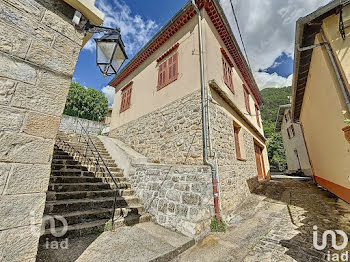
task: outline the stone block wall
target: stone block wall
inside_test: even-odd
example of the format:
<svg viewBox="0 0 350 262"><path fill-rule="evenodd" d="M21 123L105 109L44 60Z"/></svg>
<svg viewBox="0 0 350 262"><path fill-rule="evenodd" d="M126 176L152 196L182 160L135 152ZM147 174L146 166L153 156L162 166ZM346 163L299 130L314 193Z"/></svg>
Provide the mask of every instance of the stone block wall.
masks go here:
<svg viewBox="0 0 350 262"><path fill-rule="evenodd" d="M213 150L216 154L218 167L218 174L220 181L220 194L221 210L222 214L227 221L229 218L230 214L234 211L250 192L248 181L257 176L257 170L255 156L253 135L244 128L241 129L242 134L241 145L240 144L241 150L245 150L245 160L241 161L236 158L236 153L234 135L233 120L216 105L211 105L210 109L212 138Z"/></svg>
<svg viewBox="0 0 350 262"><path fill-rule="evenodd" d="M133 164L130 172L128 178L136 192L138 196L143 202L147 211L153 215L157 223L161 225L183 233L190 236L199 237L204 234L209 230L210 221L213 216L213 205L212 190L211 173L209 168L205 166L189 166L173 165L151 164Z"/></svg>
<svg viewBox="0 0 350 262"><path fill-rule="evenodd" d="M80 124L76 121L79 121L83 126L88 133L92 135L98 135L100 131L109 126L100 122L74 117L66 115L62 115L60 124L59 129L60 131L69 132L82 133L82 130Z"/></svg>
<svg viewBox="0 0 350 262"><path fill-rule="evenodd" d="M33 233L38 231L41 225L50 173L50 167L55 137L59 126L72 76L84 36L70 23L75 10L62 1L52 0L0 0L0 153L0 261L35 261L39 236Z"/></svg>
<svg viewBox="0 0 350 262"><path fill-rule="evenodd" d="M115 129L111 130L109 136L120 140L139 153L147 157L149 161L155 163L178 164L187 164L203 165L202 135L200 90L170 104L158 110L141 117L122 126Z"/></svg>

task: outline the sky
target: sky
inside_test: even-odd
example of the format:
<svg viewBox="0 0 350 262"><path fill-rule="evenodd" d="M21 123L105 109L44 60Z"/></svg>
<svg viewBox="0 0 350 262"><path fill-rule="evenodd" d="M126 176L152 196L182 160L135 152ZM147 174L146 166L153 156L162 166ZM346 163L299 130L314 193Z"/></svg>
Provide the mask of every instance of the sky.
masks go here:
<svg viewBox="0 0 350 262"><path fill-rule="evenodd" d="M295 24L297 19L310 13L329 2L329 0L219 0L222 6L238 41L241 44L230 3L232 1L237 15L239 25L247 51L249 61L255 78L260 90L270 87L276 88L291 85L292 81L295 31ZM120 27L127 54L130 60L189 0L96 0L95 6L105 13L104 27ZM96 64L95 44L92 38L85 46L80 54L73 77L73 81L77 81L86 87L90 87L100 90L107 98L110 105L113 103L114 91L108 84L112 77L103 77Z"/></svg>

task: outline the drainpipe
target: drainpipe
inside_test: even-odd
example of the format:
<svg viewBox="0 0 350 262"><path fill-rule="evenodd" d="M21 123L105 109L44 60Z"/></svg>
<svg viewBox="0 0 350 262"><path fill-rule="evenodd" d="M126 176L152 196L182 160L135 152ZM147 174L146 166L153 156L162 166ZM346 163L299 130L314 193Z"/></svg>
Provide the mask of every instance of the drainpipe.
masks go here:
<svg viewBox="0 0 350 262"><path fill-rule="evenodd" d="M202 110L202 126L203 138L204 160L205 164L209 165L211 169L212 175L213 194L214 200L214 207L216 220L218 225L220 224L219 198L218 189L217 173L215 165L208 160L207 137L207 125L206 104L205 89L204 70L203 49L202 26L202 17L199 9L194 0L192 0L192 4L194 7L198 15L198 29L199 33L200 63L201 85Z"/></svg>

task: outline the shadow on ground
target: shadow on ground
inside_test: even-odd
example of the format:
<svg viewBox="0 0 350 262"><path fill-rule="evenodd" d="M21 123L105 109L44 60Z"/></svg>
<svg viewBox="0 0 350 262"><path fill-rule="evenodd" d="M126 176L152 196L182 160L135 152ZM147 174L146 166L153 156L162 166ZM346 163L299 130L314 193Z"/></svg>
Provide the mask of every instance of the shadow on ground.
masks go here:
<svg viewBox="0 0 350 262"><path fill-rule="evenodd" d="M276 181L257 181L257 177L247 181L252 194L266 197L265 201L276 201L286 203L289 219L289 223L283 224L283 220L266 236L257 244L256 249L259 251L269 251L273 253L278 253L274 247L279 246L286 248L283 253L297 261L327 261L328 250L331 254L340 252L332 248L331 243L331 238L329 237L327 242L327 246L322 252L315 249L313 243L313 238L314 226L318 227L318 244L322 244L322 235L325 230L343 230L348 236L350 233L350 205L338 198L333 194L317 186L311 181L301 181L289 179L288 178ZM343 244L343 238L338 235L337 240L338 245ZM350 245L349 245L339 253L350 250ZM340 260L330 260L333 261L342 261Z"/></svg>

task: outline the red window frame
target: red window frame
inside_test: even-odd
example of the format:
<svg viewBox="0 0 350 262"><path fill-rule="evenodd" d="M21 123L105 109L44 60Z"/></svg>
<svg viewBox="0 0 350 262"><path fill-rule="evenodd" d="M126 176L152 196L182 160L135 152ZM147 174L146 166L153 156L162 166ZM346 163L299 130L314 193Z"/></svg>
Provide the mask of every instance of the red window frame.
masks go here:
<svg viewBox="0 0 350 262"><path fill-rule="evenodd" d="M295 137L295 130L293 124L292 124L290 128L292 133L293 137Z"/></svg>
<svg viewBox="0 0 350 262"><path fill-rule="evenodd" d="M255 105L255 109L257 122L258 126L261 127L260 119L259 114L259 109L258 105Z"/></svg>
<svg viewBox="0 0 350 262"><path fill-rule="evenodd" d="M248 113L251 115L250 103L249 98L250 94L245 85L243 83L243 89L245 102L245 106Z"/></svg>
<svg viewBox="0 0 350 262"><path fill-rule="evenodd" d="M234 125L234 137L235 143L236 157L237 159L242 160L241 149L240 147L239 134L241 128L237 126L234 123L233 127Z"/></svg>
<svg viewBox="0 0 350 262"><path fill-rule="evenodd" d="M163 88L169 84L177 80L178 78L178 53L175 53L170 57L162 63L159 65L158 72L158 81L157 90L159 90Z"/></svg>
<svg viewBox="0 0 350 262"><path fill-rule="evenodd" d="M121 102L120 112L123 112L130 108L131 104L131 100L132 88L133 81L132 81L121 90L122 92L121 97L122 95Z"/></svg>
<svg viewBox="0 0 350 262"><path fill-rule="evenodd" d="M289 128L287 128L287 130L288 138L291 139L291 134L290 136Z"/></svg>
<svg viewBox="0 0 350 262"><path fill-rule="evenodd" d="M226 59L225 57L222 58L223 68L224 82L229 89L230 89L232 93L234 93L234 89L232 77L232 68L230 64Z"/></svg>

